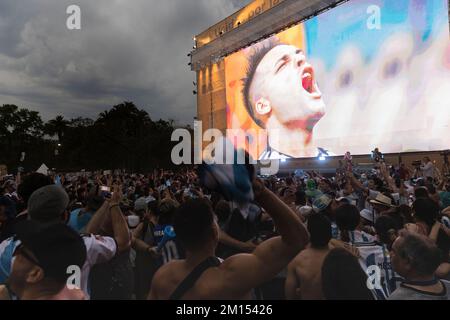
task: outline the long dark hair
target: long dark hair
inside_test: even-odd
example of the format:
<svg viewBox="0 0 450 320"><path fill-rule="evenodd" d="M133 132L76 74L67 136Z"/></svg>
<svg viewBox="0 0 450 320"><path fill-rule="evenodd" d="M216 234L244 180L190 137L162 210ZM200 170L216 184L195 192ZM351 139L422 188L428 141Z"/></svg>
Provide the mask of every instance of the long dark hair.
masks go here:
<svg viewBox="0 0 450 320"><path fill-rule="evenodd" d="M367 282L368 276L362 269L356 257L346 250L341 248L331 250L325 259L322 268L322 288L324 295L327 300L374 300L374 296L367 286Z"/></svg>

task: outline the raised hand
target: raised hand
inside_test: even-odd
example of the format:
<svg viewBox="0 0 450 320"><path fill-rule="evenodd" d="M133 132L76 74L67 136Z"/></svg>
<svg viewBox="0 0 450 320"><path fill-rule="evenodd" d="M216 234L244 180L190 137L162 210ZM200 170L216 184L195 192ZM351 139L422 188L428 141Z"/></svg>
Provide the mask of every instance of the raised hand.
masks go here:
<svg viewBox="0 0 450 320"><path fill-rule="evenodd" d="M120 186L115 186L111 189L112 191L112 196L110 201L110 205L119 205L121 202L123 198L123 194Z"/></svg>
<svg viewBox="0 0 450 320"><path fill-rule="evenodd" d="M255 197L260 197L266 188L264 183L261 179L257 178L255 178L253 182L253 189Z"/></svg>

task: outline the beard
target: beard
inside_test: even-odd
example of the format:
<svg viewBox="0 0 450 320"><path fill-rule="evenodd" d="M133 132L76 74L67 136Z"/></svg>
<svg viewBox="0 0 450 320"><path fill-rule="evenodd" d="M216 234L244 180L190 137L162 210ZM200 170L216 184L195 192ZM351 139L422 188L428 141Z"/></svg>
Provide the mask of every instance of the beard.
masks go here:
<svg viewBox="0 0 450 320"><path fill-rule="evenodd" d="M17 274L19 273L13 271L10 276L7 280L6 283L7 285L10 289L16 296L21 297L23 292L26 287L26 275L25 271L23 274Z"/></svg>

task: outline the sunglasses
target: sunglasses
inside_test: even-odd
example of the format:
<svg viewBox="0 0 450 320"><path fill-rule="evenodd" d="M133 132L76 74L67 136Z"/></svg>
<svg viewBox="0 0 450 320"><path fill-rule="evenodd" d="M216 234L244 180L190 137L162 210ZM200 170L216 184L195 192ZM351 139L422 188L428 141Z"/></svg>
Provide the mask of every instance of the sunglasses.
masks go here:
<svg viewBox="0 0 450 320"><path fill-rule="evenodd" d="M42 268L41 264L39 262L36 258L34 258L32 254L28 252L23 244L20 244L15 250L13 254L13 257L20 255L24 257L29 261L34 264Z"/></svg>

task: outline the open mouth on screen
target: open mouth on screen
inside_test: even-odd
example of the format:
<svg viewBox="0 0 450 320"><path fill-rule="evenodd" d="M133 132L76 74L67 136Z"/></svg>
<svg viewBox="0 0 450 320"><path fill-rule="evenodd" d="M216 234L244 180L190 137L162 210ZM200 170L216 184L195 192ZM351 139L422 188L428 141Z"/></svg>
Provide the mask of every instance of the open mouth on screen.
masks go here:
<svg viewBox="0 0 450 320"><path fill-rule="evenodd" d="M312 94L315 98L319 98L321 96L319 91L318 91L315 79L314 70L312 67L308 66L303 69L302 76L302 86L306 92L307 91L311 96Z"/></svg>

